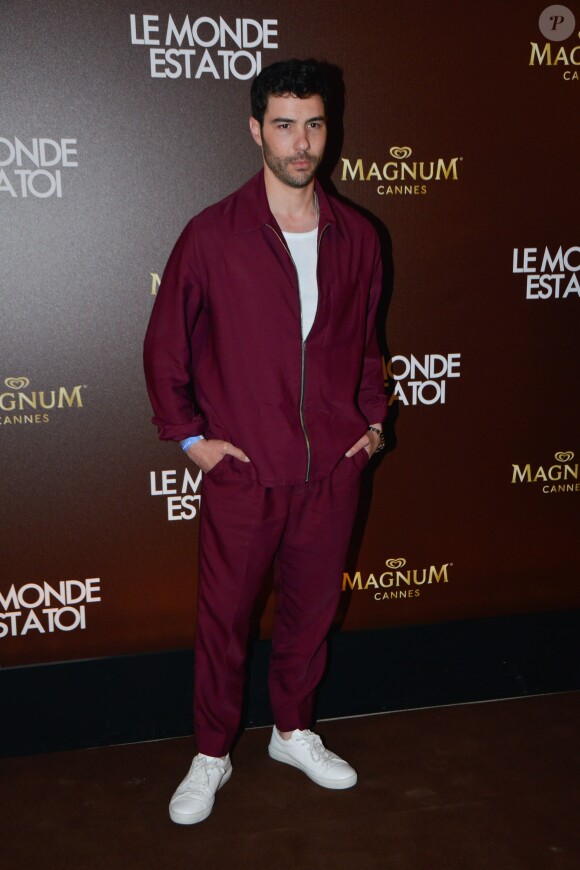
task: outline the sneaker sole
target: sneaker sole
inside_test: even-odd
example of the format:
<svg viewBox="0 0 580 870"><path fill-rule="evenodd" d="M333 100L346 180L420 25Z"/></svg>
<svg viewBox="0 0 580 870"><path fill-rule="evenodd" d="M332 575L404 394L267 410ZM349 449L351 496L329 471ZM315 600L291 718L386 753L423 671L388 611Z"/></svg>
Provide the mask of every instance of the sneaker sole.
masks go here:
<svg viewBox="0 0 580 870"><path fill-rule="evenodd" d="M170 805L169 812L170 819L175 823L182 825L189 825L196 824L203 821L209 817L213 809L215 798L207 808L196 813L190 814L181 813L175 810ZM217 792L227 783L231 776L233 771L233 765L225 773L218 787Z"/></svg>
<svg viewBox="0 0 580 870"><path fill-rule="evenodd" d="M340 780L317 777L293 759L270 744L268 750L269 755L272 759L294 767L302 772L315 783L320 786L325 788L337 790L344 790L353 787L357 782L357 775L355 771L350 777Z"/></svg>

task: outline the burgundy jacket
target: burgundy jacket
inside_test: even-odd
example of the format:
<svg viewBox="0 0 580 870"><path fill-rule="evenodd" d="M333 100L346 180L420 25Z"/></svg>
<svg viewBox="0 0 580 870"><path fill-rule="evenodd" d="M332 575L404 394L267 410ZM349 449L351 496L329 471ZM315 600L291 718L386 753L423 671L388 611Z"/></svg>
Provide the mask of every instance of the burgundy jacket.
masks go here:
<svg viewBox="0 0 580 870"><path fill-rule="evenodd" d="M381 288L381 266L378 239L372 226L356 210L325 194L317 181L316 188L319 205L318 305L315 321L305 343L302 339L297 274L282 233L269 208L262 171L234 193L195 216L184 229L167 263L145 339L145 373L160 439L179 440L195 434L224 439L240 447L250 459L258 481L265 486L294 485L327 477L349 448L364 434L369 423L383 421L387 411L381 360L376 340L375 319Z"/></svg>

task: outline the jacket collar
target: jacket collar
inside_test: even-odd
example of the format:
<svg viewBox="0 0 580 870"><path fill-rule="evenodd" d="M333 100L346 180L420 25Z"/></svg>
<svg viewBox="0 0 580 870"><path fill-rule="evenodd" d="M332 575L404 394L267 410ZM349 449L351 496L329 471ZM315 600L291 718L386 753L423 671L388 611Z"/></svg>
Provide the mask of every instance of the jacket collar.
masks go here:
<svg viewBox="0 0 580 870"><path fill-rule="evenodd" d="M234 232L243 233L254 231L268 224L278 227L277 223L270 209L266 193L263 169L245 183L233 196L234 207L233 218ZM337 219L331 204L318 179L315 180L315 191L318 198L319 208L319 227L337 223Z"/></svg>

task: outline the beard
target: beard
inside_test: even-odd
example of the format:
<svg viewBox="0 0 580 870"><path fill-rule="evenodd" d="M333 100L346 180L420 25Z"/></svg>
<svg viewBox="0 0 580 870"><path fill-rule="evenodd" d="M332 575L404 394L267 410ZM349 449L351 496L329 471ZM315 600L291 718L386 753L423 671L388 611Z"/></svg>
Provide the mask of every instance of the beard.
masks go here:
<svg viewBox="0 0 580 870"><path fill-rule="evenodd" d="M321 162L322 156L317 157L310 155L305 152L301 152L291 157L281 158L275 157L266 143L262 140L263 156L266 164L272 172L280 181L289 186L295 188L302 188L307 186L312 181ZM292 172L290 167L296 162L303 162L307 160L311 166L307 169L302 169Z"/></svg>

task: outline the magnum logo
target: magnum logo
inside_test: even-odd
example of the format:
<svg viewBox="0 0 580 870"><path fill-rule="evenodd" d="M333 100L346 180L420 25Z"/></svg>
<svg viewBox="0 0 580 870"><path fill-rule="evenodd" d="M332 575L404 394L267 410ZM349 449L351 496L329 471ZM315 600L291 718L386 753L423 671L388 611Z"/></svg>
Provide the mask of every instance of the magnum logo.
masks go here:
<svg viewBox="0 0 580 870"><path fill-rule="evenodd" d="M362 157L352 160L347 157L342 157L342 168L341 181L360 181L364 182L378 181L377 191L378 195L427 194L427 184L416 182L428 182L457 181L459 177L459 162L464 158L454 157L447 159L440 157L433 160L409 160L413 152L409 146L392 146L389 153L393 160L365 162Z"/></svg>
<svg viewBox="0 0 580 870"><path fill-rule="evenodd" d="M374 599L378 601L384 600L419 597L422 587L449 583L449 569L454 563L445 563L439 566L433 565L420 569L415 568L403 570L406 565L406 559L400 557L387 559L385 565L387 570L370 574L363 578L361 571L356 571L352 577L348 572L344 572L343 577L342 591L372 591Z"/></svg>
<svg viewBox="0 0 580 870"><path fill-rule="evenodd" d="M28 386L30 382L28 378L22 377L16 377L14 378L8 378L5 380L5 384L9 389L18 390L24 389Z"/></svg>
<svg viewBox="0 0 580 870"><path fill-rule="evenodd" d="M150 272L151 281L150 290L150 295L155 296L157 295L159 288L161 279L159 273L155 272Z"/></svg>
<svg viewBox="0 0 580 870"><path fill-rule="evenodd" d="M525 483L532 484L542 484L542 492L546 494L556 494L574 492L580 492L579 471L578 463L571 464L574 457L573 451L556 452L554 456L557 464L552 464L548 466L532 466L531 462L522 467L516 464L511 465L513 470L511 484L517 484Z"/></svg>
<svg viewBox="0 0 580 870"><path fill-rule="evenodd" d="M529 66L551 66L563 68L562 78L567 81L580 81L578 69L570 69L570 67L580 67L580 43L570 47L558 44L570 38L574 33L576 26L575 16L568 7L561 5L552 5L545 8L539 17L538 24L540 31L547 41L542 45L536 42L530 42L531 48Z"/></svg>
<svg viewBox="0 0 580 870"><path fill-rule="evenodd" d="M77 408L83 408L83 402L81 392L86 387L79 385L69 388L62 386L46 390L29 390L30 380L25 376L7 377L3 383L8 389L0 394L0 425L16 425L34 423L48 423L50 418L48 411Z"/></svg>

